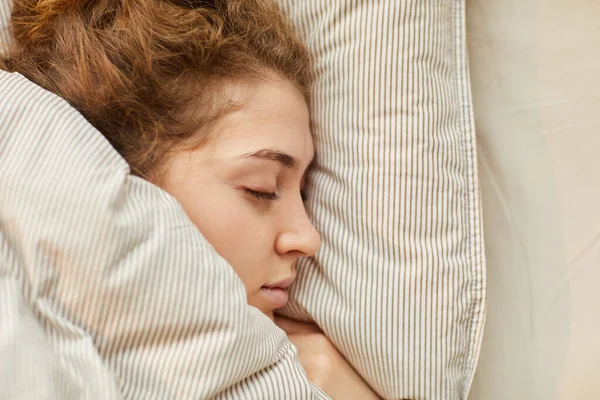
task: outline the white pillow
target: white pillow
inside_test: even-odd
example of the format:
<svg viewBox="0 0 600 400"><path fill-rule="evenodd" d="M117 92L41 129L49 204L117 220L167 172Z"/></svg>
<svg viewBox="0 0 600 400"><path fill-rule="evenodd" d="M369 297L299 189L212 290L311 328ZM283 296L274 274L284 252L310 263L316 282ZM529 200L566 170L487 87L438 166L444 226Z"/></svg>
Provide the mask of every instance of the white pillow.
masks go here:
<svg viewBox="0 0 600 400"><path fill-rule="evenodd" d="M484 209L489 281L489 310L479 369L474 382L471 399L476 400L525 399L600 399L600 235L600 29L600 1L512 0L497 2L474 0L469 2L469 37Z"/></svg>
<svg viewBox="0 0 600 400"><path fill-rule="evenodd" d="M144 180L130 175L127 164L103 137L68 103L15 73L0 72L0 398L115 399L193 399L214 397L233 398L327 398L323 393L307 381L305 373L295 359L296 351L285 335L260 311L247 305L244 286L227 263L220 258L187 217L180 205L168 194Z"/></svg>
<svg viewBox="0 0 600 400"><path fill-rule="evenodd" d="M9 25L10 16L13 0L1 0L0 3L0 53L1 55L8 46L11 41Z"/></svg>
<svg viewBox="0 0 600 400"><path fill-rule="evenodd" d="M464 1L440 2L408 0L357 1L343 0L302 2L279 0L308 43L313 56L315 84L312 93L312 117L317 152L316 167L308 179L308 206L324 242L316 257L299 263L299 278L293 292L294 302L284 312L296 318L316 321L358 371L382 397L390 398L464 400L469 390L477 361L485 313L485 276L475 144L466 47Z"/></svg>

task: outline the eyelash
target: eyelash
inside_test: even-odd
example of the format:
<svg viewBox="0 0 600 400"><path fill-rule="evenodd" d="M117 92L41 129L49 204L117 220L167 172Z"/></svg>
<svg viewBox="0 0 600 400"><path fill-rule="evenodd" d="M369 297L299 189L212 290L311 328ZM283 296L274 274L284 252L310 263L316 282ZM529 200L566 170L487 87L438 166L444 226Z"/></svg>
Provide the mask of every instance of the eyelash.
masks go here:
<svg viewBox="0 0 600 400"><path fill-rule="evenodd" d="M249 194L258 200L263 200L272 201L277 200L281 197L274 192L266 192L256 191L251 189L245 188L244 190Z"/></svg>

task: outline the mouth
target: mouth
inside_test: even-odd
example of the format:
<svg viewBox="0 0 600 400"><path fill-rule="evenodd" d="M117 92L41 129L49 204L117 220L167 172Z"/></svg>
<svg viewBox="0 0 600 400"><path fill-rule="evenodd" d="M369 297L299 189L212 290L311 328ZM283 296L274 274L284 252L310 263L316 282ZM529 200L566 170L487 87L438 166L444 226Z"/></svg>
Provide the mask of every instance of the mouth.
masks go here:
<svg viewBox="0 0 600 400"><path fill-rule="evenodd" d="M288 289L294 281L295 277L293 276L285 280L272 284L265 285L260 288L261 293L272 305L274 309L280 308L286 305L289 299L289 293Z"/></svg>

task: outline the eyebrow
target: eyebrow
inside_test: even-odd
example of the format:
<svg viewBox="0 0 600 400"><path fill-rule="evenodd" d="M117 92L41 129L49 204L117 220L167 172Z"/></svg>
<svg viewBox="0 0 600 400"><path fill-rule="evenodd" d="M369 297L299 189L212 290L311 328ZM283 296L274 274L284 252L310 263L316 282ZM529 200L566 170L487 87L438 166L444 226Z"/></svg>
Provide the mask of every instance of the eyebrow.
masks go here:
<svg viewBox="0 0 600 400"><path fill-rule="evenodd" d="M244 158L257 158L266 160L275 161L287 168L294 169L298 168L299 162L297 159L290 155L281 151L272 149L262 149L255 152L243 154L241 157Z"/></svg>

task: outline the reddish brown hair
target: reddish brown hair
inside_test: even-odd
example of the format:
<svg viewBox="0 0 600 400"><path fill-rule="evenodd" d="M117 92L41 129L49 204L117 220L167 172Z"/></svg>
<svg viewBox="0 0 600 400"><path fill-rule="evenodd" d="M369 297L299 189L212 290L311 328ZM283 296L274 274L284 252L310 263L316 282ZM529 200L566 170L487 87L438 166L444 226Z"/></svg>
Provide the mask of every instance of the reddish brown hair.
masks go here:
<svg viewBox="0 0 600 400"><path fill-rule="evenodd" d="M204 136L202 127L222 111L224 104L216 106L221 83L251 83L261 79L280 78L289 80L307 97L309 88L308 54L277 7L269 0L194 1L188 0L16 0L12 17L14 45L0 61L1 69L19 72L34 82L64 98L84 115L111 143L128 162L133 173L148 178L162 162L169 151L182 145L198 146Z"/></svg>

